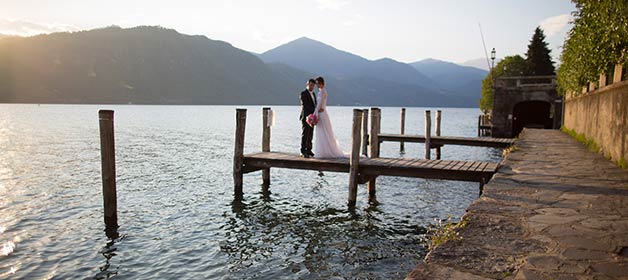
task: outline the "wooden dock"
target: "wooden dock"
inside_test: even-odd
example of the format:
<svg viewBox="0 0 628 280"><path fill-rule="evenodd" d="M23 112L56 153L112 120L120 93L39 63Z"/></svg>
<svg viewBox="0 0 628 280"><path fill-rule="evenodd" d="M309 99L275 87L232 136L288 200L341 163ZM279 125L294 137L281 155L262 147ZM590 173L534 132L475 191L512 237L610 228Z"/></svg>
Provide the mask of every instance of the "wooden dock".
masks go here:
<svg viewBox="0 0 628 280"><path fill-rule="evenodd" d="M269 116L270 108L262 108L262 151L258 153L243 154L244 146L246 119L246 109L236 109L236 126L233 173L234 179L234 193L236 197L242 197L243 174L261 170L263 186L267 188L270 183L270 168L281 168L339 172L349 172L349 190L348 203L350 207L355 206L358 184L368 183L368 189L369 197L374 197L376 190L376 177L381 176L392 176L437 179L479 182L481 195L483 186L493 175L500 165L496 163L473 161L439 160L403 158L383 158L379 156L380 142L385 141L395 141L384 134L380 134L380 109L371 107L371 116L370 137L366 136L367 131L365 118L365 110L354 109L353 116L351 152L349 158L330 159L304 158L296 154L270 151L270 125ZM397 135L398 139L408 142L418 142L421 137L406 135ZM370 145L369 157L360 157L360 151L366 152L366 142L369 138L374 145ZM451 137L437 137L432 141L436 145L445 139L453 141ZM466 143L472 143L468 138ZM453 142L441 142L444 144Z"/></svg>
<svg viewBox="0 0 628 280"><path fill-rule="evenodd" d="M477 146L485 147L506 148L512 145L516 140L512 138L497 138L475 137L444 136L443 136L431 136L430 141L432 146L443 145L447 144L452 145ZM378 138L380 142L390 141L393 142L404 142L425 143L426 136L420 135L411 135L389 134L379 134Z"/></svg>
<svg viewBox="0 0 628 280"><path fill-rule="evenodd" d="M388 176L410 177L480 182L486 181L496 172L498 167L497 163L474 161L438 160L414 159L409 158L360 158L358 173L364 177L361 181L365 182L369 177ZM281 168L341 172L348 173L350 168L349 158L331 159L305 158L301 157L297 154L278 152L259 152L243 156L243 173L247 173L270 168Z"/></svg>

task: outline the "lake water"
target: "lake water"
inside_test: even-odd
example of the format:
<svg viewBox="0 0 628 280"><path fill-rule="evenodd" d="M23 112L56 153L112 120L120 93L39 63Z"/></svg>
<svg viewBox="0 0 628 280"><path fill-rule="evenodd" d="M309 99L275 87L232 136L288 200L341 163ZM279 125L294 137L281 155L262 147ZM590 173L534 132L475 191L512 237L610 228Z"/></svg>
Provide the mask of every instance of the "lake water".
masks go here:
<svg viewBox="0 0 628 280"><path fill-rule="evenodd" d="M262 192L260 172L244 175L244 199L240 202L233 200L232 163L236 106L12 105L0 105L0 278L50 279L260 279L402 279L426 254L425 230L434 220L461 216L469 204L478 197L478 183L387 177L378 178L377 202L369 202L365 186L360 186L355 211L346 207L348 175L341 173L272 169L270 194ZM104 233L101 186L99 130L97 113L99 109L115 109L115 119L119 230L120 238L109 240ZM275 124L272 128L271 150L298 153L300 140L299 107L277 106ZM478 109L443 108L442 135L476 136ZM442 148L443 159L501 161L501 150L489 148L446 146ZM352 107L329 107L329 112L338 138L345 151L349 151ZM248 111L245 152L261 150L261 107L247 107ZM406 134L423 134L424 108L407 108ZM382 132L399 132L399 108L382 108ZM399 143L383 143L381 156L399 157ZM406 144L405 157L423 157L423 144Z"/></svg>

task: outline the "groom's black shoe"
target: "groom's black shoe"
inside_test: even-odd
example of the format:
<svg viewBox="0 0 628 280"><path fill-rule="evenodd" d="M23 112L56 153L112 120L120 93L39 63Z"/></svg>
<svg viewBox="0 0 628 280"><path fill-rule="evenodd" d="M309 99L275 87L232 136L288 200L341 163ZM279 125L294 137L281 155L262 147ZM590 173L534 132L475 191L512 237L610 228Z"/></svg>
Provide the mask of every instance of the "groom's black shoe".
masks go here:
<svg viewBox="0 0 628 280"><path fill-rule="evenodd" d="M308 158L311 156L309 154L305 153L306 154L303 153L299 155L304 158Z"/></svg>
<svg viewBox="0 0 628 280"><path fill-rule="evenodd" d="M311 157L314 157L314 153L310 151L308 151L307 154L308 155Z"/></svg>

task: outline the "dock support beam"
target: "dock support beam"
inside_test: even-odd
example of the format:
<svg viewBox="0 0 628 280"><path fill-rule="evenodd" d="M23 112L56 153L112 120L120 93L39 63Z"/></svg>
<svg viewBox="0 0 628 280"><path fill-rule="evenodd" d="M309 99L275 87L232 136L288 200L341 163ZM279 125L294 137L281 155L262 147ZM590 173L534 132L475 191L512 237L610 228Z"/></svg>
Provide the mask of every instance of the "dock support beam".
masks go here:
<svg viewBox="0 0 628 280"><path fill-rule="evenodd" d="M270 126L271 122L270 117L271 108L265 106L262 111L262 152L270 152L270 141L271 135ZM270 168L265 168L267 169L262 169L262 184L264 189L266 190L270 184Z"/></svg>
<svg viewBox="0 0 628 280"><path fill-rule="evenodd" d="M99 117L100 138L101 150L101 163L103 191L104 219L106 227L105 230L108 237L115 238L117 234L110 235L110 233L117 233L118 224L117 221L117 203L115 153L114 122L114 111L110 110L99 110Z"/></svg>
<svg viewBox="0 0 628 280"><path fill-rule="evenodd" d="M363 116L363 111L359 109L354 109L353 112L352 135L352 147L350 155L350 159L349 164L350 164L349 175L349 187L348 204L351 208L355 207L357 198L358 181L360 149L361 143L361 127Z"/></svg>
<svg viewBox="0 0 628 280"><path fill-rule="evenodd" d="M370 158L378 158L380 155L380 144L379 137L381 121L381 112L379 108L371 108L371 120L370 143ZM368 189L369 197L371 198L375 197L376 191L376 177L373 178L368 181Z"/></svg>
<svg viewBox="0 0 628 280"><path fill-rule="evenodd" d="M436 120L435 134L436 136L440 136L441 134L441 110L437 110L436 115ZM441 159L441 145L438 145L436 148L436 159L439 160Z"/></svg>
<svg viewBox="0 0 628 280"><path fill-rule="evenodd" d="M369 109L363 109L363 121L362 142L362 153L364 156L368 156L369 135L368 128L369 123L368 120L369 113Z"/></svg>
<svg viewBox="0 0 628 280"><path fill-rule="evenodd" d="M236 109L236 129L235 138L234 157L233 168L234 190L234 196L238 198L242 197L243 193L242 189L243 183L243 159L244 143L245 133L246 119L247 109Z"/></svg>
<svg viewBox="0 0 628 280"><path fill-rule="evenodd" d="M403 135L405 134L405 124L406 108L401 108L400 117L400 134ZM402 154L405 150L405 145L404 141L400 141L400 151Z"/></svg>
<svg viewBox="0 0 628 280"><path fill-rule="evenodd" d="M430 110L426 110L425 113L425 159L430 159L431 145L431 114Z"/></svg>

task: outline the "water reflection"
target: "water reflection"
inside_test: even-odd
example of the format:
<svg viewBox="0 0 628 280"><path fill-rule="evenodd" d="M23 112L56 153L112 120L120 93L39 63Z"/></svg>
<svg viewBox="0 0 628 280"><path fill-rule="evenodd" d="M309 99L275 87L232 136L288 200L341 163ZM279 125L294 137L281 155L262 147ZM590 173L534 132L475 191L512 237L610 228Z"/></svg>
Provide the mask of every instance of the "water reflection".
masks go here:
<svg viewBox="0 0 628 280"><path fill-rule="evenodd" d="M333 277L353 278L357 277L376 278L403 278L408 270L413 267L422 256L425 247L422 237L425 233L425 228L402 220L391 219L379 209L377 202L370 203L366 209L338 209L324 205L314 206L297 206L298 200L289 205L256 200L246 203L241 200L234 200L230 205L233 212L224 214L230 218L221 228L226 236L220 244L220 250L229 256L229 270L235 275L245 275L250 278L250 273L255 272L257 276L270 277L270 274L260 275L260 271L273 271L279 275L294 274L296 278L325 279ZM285 260L275 263L275 259Z"/></svg>
<svg viewBox="0 0 628 280"><path fill-rule="evenodd" d="M111 267L112 258L117 255L116 252L118 249L116 244L126 237L124 234L121 238L118 231L118 225L116 224L115 226L107 225L104 231L108 240L103 248L100 249L98 253L102 255L105 259L105 264L99 267L99 272L92 279L108 279L117 275L118 275L119 266Z"/></svg>

